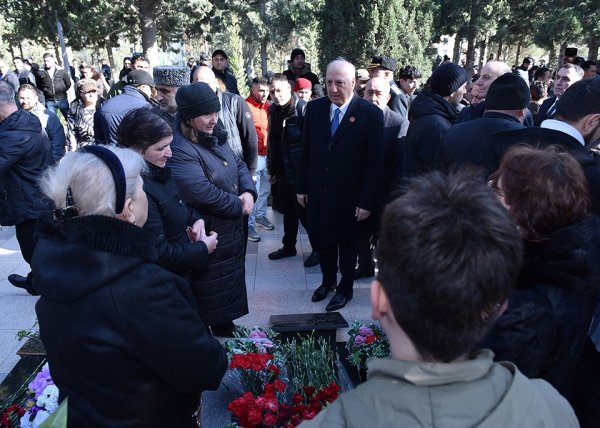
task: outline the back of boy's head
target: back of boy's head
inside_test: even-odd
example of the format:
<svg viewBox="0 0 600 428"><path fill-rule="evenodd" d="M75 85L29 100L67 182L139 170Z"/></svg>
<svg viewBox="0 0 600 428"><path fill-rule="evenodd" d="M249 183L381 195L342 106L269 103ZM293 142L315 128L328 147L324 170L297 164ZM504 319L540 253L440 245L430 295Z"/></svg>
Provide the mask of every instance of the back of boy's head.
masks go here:
<svg viewBox="0 0 600 428"><path fill-rule="evenodd" d="M411 180L402 196L389 204L384 212L377 250L379 271L377 278L387 294L396 320L409 337L424 360L450 362L468 352L481 341L497 317L498 309L507 298L516 280L522 260L522 242L516 226L491 189L476 175L465 172L457 172L447 175L436 172Z"/></svg>

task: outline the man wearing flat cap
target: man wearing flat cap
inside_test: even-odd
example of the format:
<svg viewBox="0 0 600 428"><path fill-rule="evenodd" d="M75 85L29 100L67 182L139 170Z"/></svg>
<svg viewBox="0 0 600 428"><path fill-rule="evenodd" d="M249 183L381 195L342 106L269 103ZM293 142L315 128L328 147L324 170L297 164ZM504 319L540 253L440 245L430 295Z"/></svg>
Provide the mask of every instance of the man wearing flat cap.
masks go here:
<svg viewBox="0 0 600 428"><path fill-rule="evenodd" d="M367 68L370 78L380 77L385 79L390 84L390 98L387 106L393 111L400 114L406 119L406 111L402 106L399 96L402 91L397 85L394 80L394 75L397 65L397 61L385 55L378 56L374 56Z"/></svg>
<svg viewBox="0 0 600 428"><path fill-rule="evenodd" d="M170 118L170 123L173 123L173 117L177 111L176 94L179 88L189 84L189 72L188 67L168 66L153 67L153 78L156 91L156 101L158 102L160 110Z"/></svg>
<svg viewBox="0 0 600 428"><path fill-rule="evenodd" d="M126 84L123 89L123 93L108 100L97 109L94 120L95 139L97 144L117 144L117 130L123 117L130 111L140 108L150 108L158 104L151 98L154 85L153 77L146 70L134 70L127 74L127 79Z"/></svg>

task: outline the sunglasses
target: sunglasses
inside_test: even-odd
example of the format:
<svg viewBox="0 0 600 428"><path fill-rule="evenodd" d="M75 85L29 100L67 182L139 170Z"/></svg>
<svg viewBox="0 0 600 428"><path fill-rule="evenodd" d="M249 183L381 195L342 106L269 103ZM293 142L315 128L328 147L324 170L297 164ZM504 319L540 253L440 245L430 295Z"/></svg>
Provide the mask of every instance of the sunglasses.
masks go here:
<svg viewBox="0 0 600 428"><path fill-rule="evenodd" d="M83 92L83 94L97 93L97 90L91 90Z"/></svg>

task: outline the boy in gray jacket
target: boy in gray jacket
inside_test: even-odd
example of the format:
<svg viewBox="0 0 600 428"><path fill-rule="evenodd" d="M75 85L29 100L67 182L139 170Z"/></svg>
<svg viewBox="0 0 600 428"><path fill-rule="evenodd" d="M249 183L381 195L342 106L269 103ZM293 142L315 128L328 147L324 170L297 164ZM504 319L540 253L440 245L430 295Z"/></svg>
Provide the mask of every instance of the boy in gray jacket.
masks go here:
<svg viewBox="0 0 600 428"><path fill-rule="evenodd" d="M490 350L473 351L495 321L507 307L507 300L518 274L522 257L521 237L515 225L492 191L475 177L462 173L447 175L435 172L411 181L403 196L388 205L383 216L379 243L377 247L379 272L371 287L372 317L380 322L389 337L391 358L370 360L368 364L368 382L344 394L310 421L303 423L301 427L507 427L578 427L579 423L569 403L548 383L540 379L529 380L510 362L495 363Z"/></svg>

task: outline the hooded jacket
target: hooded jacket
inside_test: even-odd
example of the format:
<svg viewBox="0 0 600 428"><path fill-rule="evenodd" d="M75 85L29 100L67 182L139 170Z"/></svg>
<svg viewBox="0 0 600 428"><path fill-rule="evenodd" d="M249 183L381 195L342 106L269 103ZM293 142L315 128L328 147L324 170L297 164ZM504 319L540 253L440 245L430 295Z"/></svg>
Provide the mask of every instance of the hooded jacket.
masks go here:
<svg viewBox="0 0 600 428"><path fill-rule="evenodd" d="M410 123L406 137L405 175L412 176L424 173L436 169L442 169L444 164L444 157L443 140L446 133L457 117L458 112L452 105L441 96L424 90L413 102L409 114Z"/></svg>
<svg viewBox="0 0 600 428"><path fill-rule="evenodd" d="M313 419L300 424L300 428L331 428L335 427L358 428L397 427L456 428L496 428L500 427L521 428L541 427L550 428L580 427L569 403L544 381L527 379L512 363L493 363L493 353L484 349L473 358L465 362L445 364L423 363L386 359L375 359L368 362L368 381L341 396Z"/></svg>
<svg viewBox="0 0 600 428"><path fill-rule="evenodd" d="M43 131L39 118L21 108L0 122L0 225L15 225L31 219L37 219L41 213L51 209L51 204L49 200L43 197L37 183L43 172L52 162L50 142Z"/></svg>
<svg viewBox="0 0 600 428"><path fill-rule="evenodd" d="M39 237L32 263L35 273L35 287L42 295L36 305L41 337L46 349L52 376L60 391L61 400L68 396L68 425L75 427L193 427L193 417L202 391L218 387L227 367L226 355L218 341L210 336L198 314L187 282L155 264L158 254L150 233L132 224L106 216L82 216L59 222L44 217L39 224Z"/></svg>

